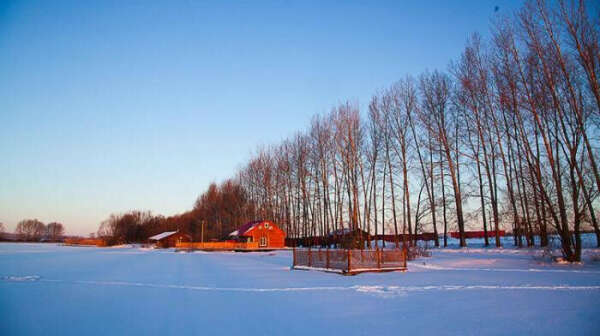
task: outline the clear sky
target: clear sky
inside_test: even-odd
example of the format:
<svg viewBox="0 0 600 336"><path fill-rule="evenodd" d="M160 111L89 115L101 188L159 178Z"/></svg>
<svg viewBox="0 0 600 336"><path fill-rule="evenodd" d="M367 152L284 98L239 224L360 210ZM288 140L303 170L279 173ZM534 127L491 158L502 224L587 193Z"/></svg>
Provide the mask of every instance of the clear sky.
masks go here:
<svg viewBox="0 0 600 336"><path fill-rule="evenodd" d="M425 1L312 1L252 1L227 4L223 1L0 1L0 219L11 232L21 218L37 218L44 222L61 221L71 235L95 232L100 222L111 213L139 209L170 216L191 209L197 196L213 181L220 181L232 175L258 145L275 143L308 125L312 115L325 112L342 100L351 99L365 106L373 93L408 74L416 75L426 69L445 69L450 59L458 57L469 33L476 31L487 37L493 16L511 13L521 2L498 0Z"/></svg>

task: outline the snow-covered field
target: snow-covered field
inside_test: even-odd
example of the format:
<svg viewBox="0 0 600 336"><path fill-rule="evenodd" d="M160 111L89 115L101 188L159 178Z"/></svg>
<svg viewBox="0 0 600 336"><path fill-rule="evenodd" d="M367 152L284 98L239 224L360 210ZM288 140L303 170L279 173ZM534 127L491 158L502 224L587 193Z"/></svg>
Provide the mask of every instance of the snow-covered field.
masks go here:
<svg viewBox="0 0 600 336"><path fill-rule="evenodd" d="M71 247L47 244L6 244L0 244L0 335L242 335L374 335L429 334L446 335L597 335L600 328L600 260L600 250L586 249L586 262L581 265L555 265L534 257L540 251L508 249L485 249L481 248L434 250L432 258L423 258L410 263L408 272L383 273L348 276L319 272L290 270L291 251L281 251L270 253L176 253L172 250L150 250L137 247L115 248Z"/></svg>

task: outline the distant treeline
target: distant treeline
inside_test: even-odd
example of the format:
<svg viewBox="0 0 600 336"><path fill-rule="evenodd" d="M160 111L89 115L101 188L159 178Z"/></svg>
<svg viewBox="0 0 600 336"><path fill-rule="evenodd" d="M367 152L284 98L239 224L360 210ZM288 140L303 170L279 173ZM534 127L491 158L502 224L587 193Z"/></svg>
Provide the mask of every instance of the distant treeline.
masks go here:
<svg viewBox="0 0 600 336"><path fill-rule="evenodd" d="M344 102L327 114L315 116L308 128L277 144L260 149L232 179L219 186L213 185L198 200L193 210L179 216L155 219L136 213L114 216L102 225L102 233L124 241L140 240L162 230L185 229L197 240L203 226L205 239L222 237L244 221L263 218L275 221L286 231L289 238L318 237L339 229L362 230L371 235L434 233L434 244L446 246L449 231L459 231L460 246L466 246L465 230L473 229L491 233L491 243L500 246L498 231L504 229L512 233L515 246L533 246L537 235L541 246L549 245L549 232L559 233L564 257L571 262L581 260L581 233L583 229L593 229L600 245L600 234L596 207L600 190L600 171L598 157L600 114L600 37L599 7L591 2L572 0L550 2L529 1L513 16L498 18L493 24L491 39L486 41L476 34L470 36L460 57L450 63L447 71L427 71L416 77L409 76L373 95L367 110L361 111L358 103Z"/></svg>
<svg viewBox="0 0 600 336"><path fill-rule="evenodd" d="M65 230L63 224L56 222L51 222L46 225L42 222L36 219L26 219L19 222L16 227L13 238L12 240L16 239L20 241L37 242L41 241L56 242L61 241L64 237ZM8 239L7 234L5 234L5 228L3 223L0 223L0 239Z"/></svg>
<svg viewBox="0 0 600 336"><path fill-rule="evenodd" d="M180 230L191 235L194 241L226 238L229 233L235 230L242 224L255 218L257 214L255 205L250 201L246 191L236 182L232 180L228 180L219 185L212 183L206 192L199 196L192 210L179 215L167 217L152 214L148 211L133 211L122 214L113 214L106 220L102 222L97 233L97 237L106 239L108 244L114 244L140 242L144 242L151 236L162 232Z"/></svg>

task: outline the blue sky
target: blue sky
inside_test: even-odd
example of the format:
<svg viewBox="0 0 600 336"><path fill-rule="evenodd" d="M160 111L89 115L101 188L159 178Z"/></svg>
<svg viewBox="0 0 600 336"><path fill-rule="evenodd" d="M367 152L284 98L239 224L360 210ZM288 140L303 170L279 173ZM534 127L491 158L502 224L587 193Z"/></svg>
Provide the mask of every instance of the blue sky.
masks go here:
<svg viewBox="0 0 600 336"><path fill-rule="evenodd" d="M519 1L392 1L328 2L252 1L235 3L188 1L5 1L0 1L0 219L11 232L19 220L27 218L64 222L68 233L81 234L95 232L100 222L111 213L143 208L166 216L186 211L211 181L220 181L232 175L258 145L275 143L307 126L313 114L326 112L337 103L350 98L365 107L371 95L407 74L415 75L426 69L445 69L449 61L459 55L469 33L476 31L487 37L492 17L509 13L519 6Z"/></svg>

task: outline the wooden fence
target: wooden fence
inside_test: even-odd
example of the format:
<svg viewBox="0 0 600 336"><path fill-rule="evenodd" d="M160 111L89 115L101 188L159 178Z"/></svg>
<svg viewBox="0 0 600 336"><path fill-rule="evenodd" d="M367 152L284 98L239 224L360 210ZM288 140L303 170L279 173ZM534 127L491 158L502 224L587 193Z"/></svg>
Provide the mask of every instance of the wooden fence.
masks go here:
<svg viewBox="0 0 600 336"><path fill-rule="evenodd" d="M401 234L395 235L391 234L383 235L370 235L365 232L364 235L356 235L353 237L349 237L345 235L336 236L332 235L326 236L316 236L297 238L285 238L285 245L291 247L323 247L335 245L339 247L348 242L348 240L354 240L358 245L361 240L366 248L368 241L384 240L391 243L400 242L398 243L413 241L432 241L436 239L435 233ZM488 232L488 236L492 238L492 231Z"/></svg>
<svg viewBox="0 0 600 336"><path fill-rule="evenodd" d="M64 240L64 244L67 245L74 245L93 246L97 246L102 247L107 246L107 242L103 239L83 238L65 238Z"/></svg>
<svg viewBox="0 0 600 336"><path fill-rule="evenodd" d="M370 250L348 249L307 249L293 249L293 269L312 269L336 272L352 275L363 272L376 272L387 271L406 270L407 266L407 257L406 250L402 249L384 250L380 249Z"/></svg>
<svg viewBox="0 0 600 336"><path fill-rule="evenodd" d="M259 242L231 242L227 241L225 242L179 242L176 244L176 248L181 249L187 249L194 250L192 249L205 250L259 250Z"/></svg>

